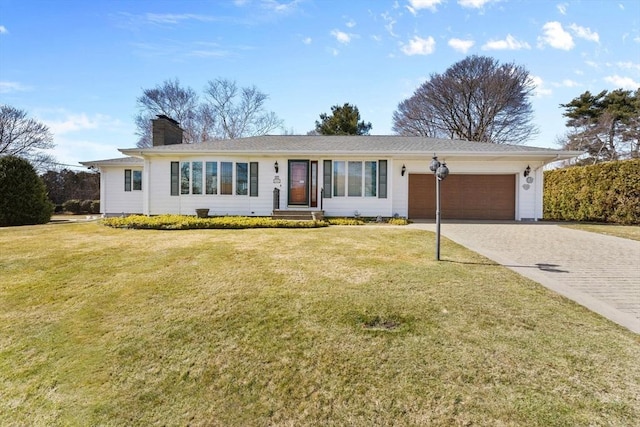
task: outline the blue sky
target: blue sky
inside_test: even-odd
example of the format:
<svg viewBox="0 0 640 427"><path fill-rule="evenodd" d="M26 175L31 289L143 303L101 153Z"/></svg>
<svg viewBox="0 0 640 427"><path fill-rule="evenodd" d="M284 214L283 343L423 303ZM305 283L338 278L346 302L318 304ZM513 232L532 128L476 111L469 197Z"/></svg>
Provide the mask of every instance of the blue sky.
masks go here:
<svg viewBox="0 0 640 427"><path fill-rule="evenodd" d="M456 0L186 0L182 1L102 0L0 0L0 102L19 108L51 127L57 147L52 153L63 164L122 156L116 149L134 146L137 139L133 119L141 91L173 78L201 93L208 80L219 78L233 79L241 86L254 85L270 96L266 107L283 119L287 131L303 134L312 129L321 112L330 112L330 106L347 102L357 105L364 120L373 123L372 134L391 134L393 111L432 73L443 73L449 66L471 54L492 56L502 62L513 62L526 67L538 85L532 102L540 134L526 145L557 148L554 140L566 131L560 105L587 91L640 88L640 1Z"/></svg>

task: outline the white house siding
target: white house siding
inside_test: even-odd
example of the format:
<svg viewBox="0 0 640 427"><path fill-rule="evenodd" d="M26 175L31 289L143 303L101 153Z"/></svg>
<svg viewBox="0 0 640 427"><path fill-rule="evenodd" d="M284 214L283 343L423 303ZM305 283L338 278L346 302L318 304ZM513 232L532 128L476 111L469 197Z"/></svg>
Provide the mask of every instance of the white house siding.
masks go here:
<svg viewBox="0 0 640 427"><path fill-rule="evenodd" d="M238 215L269 216L272 211L272 197L274 172L273 167L273 160L263 158L244 157L201 156L195 157L155 158L147 161L149 183L147 187L149 191L145 214L154 215L168 213L188 215L195 215L195 210L203 208L209 209L209 215ZM233 174L233 190L234 194L228 195L189 194L171 195L171 161L184 162L205 162L209 161L234 163ZM248 195L235 195L236 170L234 164L239 162L244 163L258 162L258 197L252 197Z"/></svg>
<svg viewBox="0 0 640 427"><path fill-rule="evenodd" d="M142 171L142 167L120 166L108 167L104 166L100 168L101 177L100 182L101 188L100 195L101 213L107 216L112 216L126 214L138 214L143 213L143 191L128 191L124 191L124 179L125 169L137 170ZM143 175L143 190L145 184Z"/></svg>

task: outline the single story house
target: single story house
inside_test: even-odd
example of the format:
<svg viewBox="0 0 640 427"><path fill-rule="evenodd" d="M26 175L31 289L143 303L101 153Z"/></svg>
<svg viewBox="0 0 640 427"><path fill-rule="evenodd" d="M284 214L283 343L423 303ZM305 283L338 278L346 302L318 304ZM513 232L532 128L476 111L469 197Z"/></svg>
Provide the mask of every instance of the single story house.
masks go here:
<svg viewBox="0 0 640 427"><path fill-rule="evenodd" d="M171 214L196 215L196 209L209 209L209 215L271 216L274 212L287 213L318 211L326 216L407 217L411 219L435 219L436 179L429 166L434 156L447 165L451 174L441 182L441 214L443 219L536 220L543 218L543 166L550 162L577 157L582 152L420 137L390 136L316 136L304 135L260 136L229 140L217 140L196 144L183 144L180 124L165 116L159 116L153 121L153 147L120 149L126 158L81 162L86 166L100 171L100 211L107 216L138 213L146 215Z"/></svg>

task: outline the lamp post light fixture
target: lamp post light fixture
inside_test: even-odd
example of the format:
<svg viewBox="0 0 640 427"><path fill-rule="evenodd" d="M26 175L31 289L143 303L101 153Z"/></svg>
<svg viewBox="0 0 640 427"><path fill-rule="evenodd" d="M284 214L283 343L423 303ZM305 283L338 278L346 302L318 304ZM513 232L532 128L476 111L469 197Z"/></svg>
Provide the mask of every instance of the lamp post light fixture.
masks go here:
<svg viewBox="0 0 640 427"><path fill-rule="evenodd" d="M277 161L277 159L274 164L274 169L276 174L278 173L279 169L279 165Z"/></svg>
<svg viewBox="0 0 640 427"><path fill-rule="evenodd" d="M401 176L404 176L406 172L406 167L403 163L401 170Z"/></svg>
<svg viewBox="0 0 640 427"><path fill-rule="evenodd" d="M449 170L445 163L440 163L436 155L434 155L430 164L429 168L434 174L436 178L436 260L440 261L440 232L441 224L440 201L440 182L446 178L449 174Z"/></svg>

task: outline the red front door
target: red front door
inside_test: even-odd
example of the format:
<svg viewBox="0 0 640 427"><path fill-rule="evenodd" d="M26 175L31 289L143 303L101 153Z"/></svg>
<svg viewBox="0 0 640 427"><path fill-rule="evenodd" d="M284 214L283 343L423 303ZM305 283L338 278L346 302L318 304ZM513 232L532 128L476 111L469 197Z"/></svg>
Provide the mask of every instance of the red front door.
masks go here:
<svg viewBox="0 0 640 427"><path fill-rule="evenodd" d="M305 160L289 160L289 184L288 188L289 198L288 204L295 206L309 206L309 161Z"/></svg>

